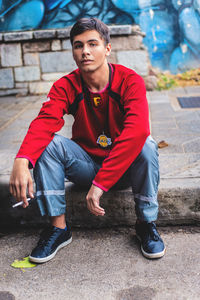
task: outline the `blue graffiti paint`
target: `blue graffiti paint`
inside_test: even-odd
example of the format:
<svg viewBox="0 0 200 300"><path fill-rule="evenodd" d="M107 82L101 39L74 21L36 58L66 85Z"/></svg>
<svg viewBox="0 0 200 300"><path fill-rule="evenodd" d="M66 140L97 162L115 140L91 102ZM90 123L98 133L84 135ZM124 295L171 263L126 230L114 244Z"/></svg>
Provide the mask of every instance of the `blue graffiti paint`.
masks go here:
<svg viewBox="0 0 200 300"><path fill-rule="evenodd" d="M193 0L172 0L172 4L177 11L178 9L178 11L187 7L192 7L193 3Z"/></svg>
<svg viewBox="0 0 200 300"><path fill-rule="evenodd" d="M81 1L77 0L74 0L64 5L65 1L62 2L62 5L59 5L54 9L46 11L43 21L40 27L43 28L60 28L65 27L71 25L75 23L77 19L84 17L96 17L100 19L104 22L108 24L133 24L134 20L129 14L120 10L119 8L115 7L111 0L96 1L94 0L85 0Z"/></svg>
<svg viewBox="0 0 200 300"><path fill-rule="evenodd" d="M200 49L200 17L196 11L191 7L192 8L187 8L183 9L179 15L179 22L180 28L182 32L184 37L186 38L189 43L195 47Z"/></svg>
<svg viewBox="0 0 200 300"><path fill-rule="evenodd" d="M126 0L112 0L113 3L119 8L124 11L126 11L132 14L133 13L137 13L139 9L140 11L147 8L154 8L163 5L165 5L165 0L138 0L134 1Z"/></svg>
<svg viewBox="0 0 200 300"><path fill-rule="evenodd" d="M194 8L199 14L200 16L200 0L194 0L193 4Z"/></svg>
<svg viewBox="0 0 200 300"><path fill-rule="evenodd" d="M144 38L144 42L148 49L151 61L152 61L154 66L159 68L163 70L167 69L169 65L169 57L172 51L177 45L175 36L176 30L176 22L174 16L174 9L171 7L166 5L166 1L162 0L139 0L135 1L119 0L113 0L116 6L120 7L122 9L124 6L124 10L128 11L134 18L137 24L139 24L142 30L146 33L146 37Z"/></svg>
<svg viewBox="0 0 200 300"><path fill-rule="evenodd" d="M168 14L167 10L150 10L146 12L142 12L139 17L139 23L142 30L146 33L146 37L144 40L144 42L148 48L151 61L154 61L154 66L164 70L168 68L169 58L171 52L176 45L173 28L174 26L173 19L172 15Z"/></svg>
<svg viewBox="0 0 200 300"><path fill-rule="evenodd" d="M181 43L179 47L176 48L173 52L171 56L169 67L172 74L176 74L180 72L184 72L186 70L197 68L199 65L199 57L197 57L189 46L188 43L184 42L186 43Z"/></svg>
<svg viewBox="0 0 200 300"><path fill-rule="evenodd" d="M6 21L7 22L1 22L0 25L0 30L2 31L23 30L33 29L38 28L44 16L44 4L42 0L34 0L24 3L22 2L16 7L13 5L9 11L8 10L7 8Z"/></svg>
<svg viewBox="0 0 200 300"><path fill-rule="evenodd" d="M58 5L61 9L62 8L68 4L71 0L44 0L44 3L47 9L47 10L51 10L57 7Z"/></svg>
<svg viewBox="0 0 200 300"><path fill-rule="evenodd" d="M170 60L169 68L171 72L175 74L175 73L200 66L200 34L198 34L200 31L200 22L199 7L200 1L198 0L194 2L193 0L172 0L172 3L178 13L178 18L180 33L181 41L180 46L175 49L172 53Z"/></svg>
<svg viewBox="0 0 200 300"><path fill-rule="evenodd" d="M4 16L5 15L15 7L19 5L17 4L19 4L23 1L21 0L17 0L19 1L16 1L12 4L9 6L8 7L8 8L1 12L3 13L0 14L0 18ZM1 3L2 5L2 2ZM2 10L2 7L1 8Z"/></svg>
<svg viewBox="0 0 200 300"><path fill-rule="evenodd" d="M126 0L28 0L0 0L0 31L7 31L49 28L62 28L73 24L78 19L82 17L97 17L107 24L130 24L137 23L146 34L144 42L148 48L151 61L153 65L163 70L168 69L174 73L185 70L189 68L200 66L200 33L200 0L136 0L134 1Z"/></svg>

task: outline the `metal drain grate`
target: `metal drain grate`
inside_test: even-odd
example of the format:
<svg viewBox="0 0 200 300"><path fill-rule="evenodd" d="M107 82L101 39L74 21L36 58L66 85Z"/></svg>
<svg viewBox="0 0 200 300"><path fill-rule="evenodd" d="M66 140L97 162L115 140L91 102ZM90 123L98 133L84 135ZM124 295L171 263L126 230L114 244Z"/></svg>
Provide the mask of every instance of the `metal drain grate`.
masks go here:
<svg viewBox="0 0 200 300"><path fill-rule="evenodd" d="M181 107L182 108L200 108L200 96L196 96L194 97L177 97L178 100Z"/></svg>

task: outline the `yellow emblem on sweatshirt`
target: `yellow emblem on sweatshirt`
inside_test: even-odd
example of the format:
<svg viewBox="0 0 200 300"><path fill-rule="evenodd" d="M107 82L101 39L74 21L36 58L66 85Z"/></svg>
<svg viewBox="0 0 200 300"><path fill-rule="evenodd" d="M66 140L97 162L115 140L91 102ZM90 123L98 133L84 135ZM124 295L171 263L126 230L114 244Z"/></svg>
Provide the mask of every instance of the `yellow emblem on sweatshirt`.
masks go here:
<svg viewBox="0 0 200 300"><path fill-rule="evenodd" d="M93 99L95 107L99 107L97 106L101 105L102 101L101 102L101 97L97 96L98 97L94 97Z"/></svg>
<svg viewBox="0 0 200 300"><path fill-rule="evenodd" d="M111 138L108 138L105 134L101 134L98 138L97 141L97 145L98 143L101 147L105 148L111 145L112 143Z"/></svg>

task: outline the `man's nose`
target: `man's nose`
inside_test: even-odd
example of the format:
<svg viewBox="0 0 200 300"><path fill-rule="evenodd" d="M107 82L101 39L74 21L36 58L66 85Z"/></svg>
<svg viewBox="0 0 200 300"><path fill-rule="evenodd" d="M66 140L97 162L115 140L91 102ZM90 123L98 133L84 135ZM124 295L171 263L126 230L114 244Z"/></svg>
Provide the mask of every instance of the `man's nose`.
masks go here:
<svg viewBox="0 0 200 300"><path fill-rule="evenodd" d="M82 51L82 55L84 56L90 54L89 48L87 44L83 46Z"/></svg>

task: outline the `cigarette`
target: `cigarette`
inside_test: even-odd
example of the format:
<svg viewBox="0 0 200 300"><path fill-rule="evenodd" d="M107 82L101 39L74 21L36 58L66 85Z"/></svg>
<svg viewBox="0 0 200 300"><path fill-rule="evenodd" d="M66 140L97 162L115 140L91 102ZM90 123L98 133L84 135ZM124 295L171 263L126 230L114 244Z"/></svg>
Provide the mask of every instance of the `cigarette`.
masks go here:
<svg viewBox="0 0 200 300"><path fill-rule="evenodd" d="M12 207L14 208L20 206L21 206L25 203L22 201L20 202L19 202L13 205ZM28 203L32 198L27 198Z"/></svg>

